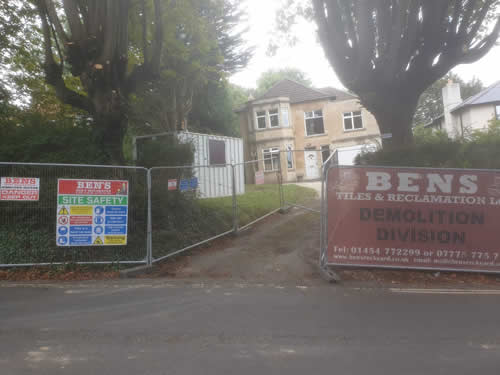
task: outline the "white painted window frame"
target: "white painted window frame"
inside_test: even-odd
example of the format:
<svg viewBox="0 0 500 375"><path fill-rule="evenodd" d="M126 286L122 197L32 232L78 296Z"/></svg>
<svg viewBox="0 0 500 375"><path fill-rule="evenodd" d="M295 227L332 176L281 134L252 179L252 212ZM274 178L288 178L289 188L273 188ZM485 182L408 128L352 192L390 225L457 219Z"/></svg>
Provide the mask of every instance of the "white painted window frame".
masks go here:
<svg viewBox="0 0 500 375"><path fill-rule="evenodd" d="M269 119L269 127L275 129L275 128L279 128L281 127L280 116L280 112L279 107L276 107L266 111ZM272 117L277 117L278 121L278 125L276 126L272 126ZM270 111L276 111L276 113L271 114Z"/></svg>
<svg viewBox="0 0 500 375"><path fill-rule="evenodd" d="M357 111L343 112L342 116L342 120L344 132L360 131L361 130L365 129L363 118L363 115L361 110ZM361 123L362 127L360 128L355 128L355 123L354 119L359 117L360 119L361 117ZM347 119L351 119L353 128L351 129L346 129L346 125L345 120ZM361 114L357 115L354 115L355 112L359 112Z"/></svg>
<svg viewBox="0 0 500 375"><path fill-rule="evenodd" d="M323 109L316 109L318 110L308 111L309 112L304 111L304 125L306 137L308 137L323 136L327 134L325 124L324 113ZM323 121L323 133L312 134L308 134L307 127L307 120L310 119L315 119L320 117ZM319 112L317 111L321 111L321 116L316 116L316 112ZM306 113L312 113L313 115L312 117L308 117Z"/></svg>
<svg viewBox="0 0 500 375"><path fill-rule="evenodd" d="M268 125L267 115L267 111L265 110L261 111L255 111L256 126L256 130L263 130L267 129ZM259 120L260 118L264 118L265 123L265 127L264 128L260 128L259 125ZM260 112L264 112L264 115L260 115L257 113L262 113Z"/></svg>
<svg viewBox="0 0 500 375"><path fill-rule="evenodd" d="M264 168L264 172L274 172L279 170L279 155L280 151L279 147L269 147L271 148L264 149L262 150L264 163L263 161L263 164ZM266 169L266 160L271 160L271 168L273 169ZM277 157L272 156L277 153ZM277 165L275 169L275 159Z"/></svg>

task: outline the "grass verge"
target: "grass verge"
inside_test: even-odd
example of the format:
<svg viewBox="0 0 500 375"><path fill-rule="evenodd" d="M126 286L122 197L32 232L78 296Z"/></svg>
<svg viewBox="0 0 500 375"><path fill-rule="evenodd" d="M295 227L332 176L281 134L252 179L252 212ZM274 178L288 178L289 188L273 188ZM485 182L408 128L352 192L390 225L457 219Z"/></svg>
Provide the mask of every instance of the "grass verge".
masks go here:
<svg viewBox="0 0 500 375"><path fill-rule="evenodd" d="M245 194L237 196L238 218L241 227L255 220L280 207L279 185L247 185ZM283 187L285 196L290 203L304 203L317 197L316 190L295 185L284 185ZM206 209L216 210L232 221L232 212L233 206L232 197L222 197L224 198L205 199L200 201L200 205Z"/></svg>

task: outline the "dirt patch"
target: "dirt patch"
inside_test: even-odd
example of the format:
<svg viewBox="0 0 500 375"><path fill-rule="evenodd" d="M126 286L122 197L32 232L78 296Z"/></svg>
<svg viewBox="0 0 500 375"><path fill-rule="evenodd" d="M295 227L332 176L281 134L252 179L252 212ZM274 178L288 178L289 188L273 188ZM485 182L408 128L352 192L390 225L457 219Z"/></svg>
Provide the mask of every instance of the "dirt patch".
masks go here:
<svg viewBox="0 0 500 375"><path fill-rule="evenodd" d="M318 271L319 247L319 215L299 209L292 209L288 214L272 216L236 237L227 237L214 242L208 248L199 248L161 264L154 269L153 276L189 279L225 279L272 283L301 283L306 285L324 283ZM360 284L370 286L393 287L401 286L420 287L500 287L500 276L492 275L427 271L412 271L353 269L338 270L344 285Z"/></svg>
<svg viewBox="0 0 500 375"><path fill-rule="evenodd" d="M169 261L157 267L153 275L159 277L173 277L187 279L193 278L226 279L236 279L257 282L273 282L277 283L294 282L303 282L308 283L321 280L317 267L319 243L319 215L298 209L293 209L288 213L284 215L279 214L272 216L234 238L229 237L214 243L208 248L198 250Z"/></svg>

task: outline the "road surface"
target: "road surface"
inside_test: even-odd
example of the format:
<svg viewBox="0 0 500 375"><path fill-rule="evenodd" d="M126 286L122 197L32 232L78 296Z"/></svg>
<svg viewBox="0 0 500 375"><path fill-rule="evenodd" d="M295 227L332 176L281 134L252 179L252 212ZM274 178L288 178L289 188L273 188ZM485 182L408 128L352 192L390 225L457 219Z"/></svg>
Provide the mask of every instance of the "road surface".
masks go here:
<svg viewBox="0 0 500 375"><path fill-rule="evenodd" d="M247 284L228 281L170 281L164 280L129 280L110 282L90 282L75 284L0 284L0 371L1 375L22 374L242 374L371 374L498 374L500 367L500 292L492 290L467 292L455 291L368 289L331 285L306 286L290 284Z"/></svg>

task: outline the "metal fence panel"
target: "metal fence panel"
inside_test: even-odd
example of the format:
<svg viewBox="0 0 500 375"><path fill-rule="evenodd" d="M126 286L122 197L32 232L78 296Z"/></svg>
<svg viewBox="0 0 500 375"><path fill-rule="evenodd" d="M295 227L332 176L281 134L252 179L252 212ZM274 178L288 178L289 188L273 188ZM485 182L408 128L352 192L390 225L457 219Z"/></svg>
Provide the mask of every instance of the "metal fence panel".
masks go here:
<svg viewBox="0 0 500 375"><path fill-rule="evenodd" d="M242 230L269 216L277 212L283 207L281 189L281 174L279 154L277 154L271 159L266 159L256 160L234 165L236 179L244 178L245 194L236 195L236 217L238 230Z"/></svg>
<svg viewBox="0 0 500 375"><path fill-rule="evenodd" d="M0 267L60 264L71 263L86 264L135 263L152 264L223 236L243 230L284 207L283 197L281 165L278 153L273 160L264 159L229 165L169 167L156 167L149 170L141 167L128 167L24 163L0 163L0 177L38 178L40 183L40 199L36 201L12 201L0 200ZM58 183L59 179L76 180L107 180L128 182L127 244L123 246L80 246L57 243L58 222Z"/></svg>
<svg viewBox="0 0 500 375"><path fill-rule="evenodd" d="M233 193L239 189L233 189L233 167L229 165L214 166L155 167L151 169L152 233L152 252L153 262L157 262L234 231L233 209L234 201Z"/></svg>
<svg viewBox="0 0 500 375"><path fill-rule="evenodd" d="M0 177L38 178L40 183L39 201L20 201L0 200L0 266L59 264L63 263L96 264L123 263L147 263L147 169L138 167L94 166L74 165L22 163L0 163ZM92 246L62 247L57 245L56 238L58 199L58 179L107 180L115 180L128 181L128 233L127 244L123 246Z"/></svg>
<svg viewBox="0 0 500 375"><path fill-rule="evenodd" d="M322 178L322 168L323 160L326 156L323 150L291 150L281 151L282 167L283 198L285 207L295 207L320 214L320 201Z"/></svg>

